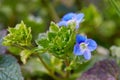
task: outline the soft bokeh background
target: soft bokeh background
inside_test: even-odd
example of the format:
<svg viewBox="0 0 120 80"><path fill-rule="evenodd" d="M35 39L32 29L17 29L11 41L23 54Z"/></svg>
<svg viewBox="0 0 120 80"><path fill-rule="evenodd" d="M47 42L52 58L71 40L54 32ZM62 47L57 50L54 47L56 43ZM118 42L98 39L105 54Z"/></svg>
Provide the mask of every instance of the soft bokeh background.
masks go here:
<svg viewBox="0 0 120 80"><path fill-rule="evenodd" d="M34 41L38 36L38 34L46 31L47 30L48 30L50 22L53 21L57 23L63 15L70 12L74 12L79 13L81 12L85 14L84 21L84 22L80 24L80 27L79 32L85 34L90 38L93 38L98 44L99 45L97 50L98 51L94 52L98 54L92 54L94 55L93 60L83 65L79 71L85 70L89 68L94 63L98 60L100 59L100 60L104 58L115 58L117 63L119 64L120 62L119 63L120 53L119 55L120 47L120 14L119 16L120 9L119 4L120 6L120 1L118 0L114 0L118 2L117 3L112 0L0 0L0 41L6 33L6 29L9 27L14 27L16 24L21 22L22 20L28 27L29 25L32 29L33 39ZM45 80L49 79L50 80L50 77L46 74L42 73L45 72L45 71L41 64L37 62L37 60L33 58L34 59L30 59L27 64L23 65L21 64L22 69L23 71L23 75L25 78L25 80ZM10 48L6 50L7 49L0 44L0 49L2 54L6 53L5 52L9 53L13 53L18 59L19 61L19 57L17 55L18 49ZM86 66L87 65L88 65L90 66Z"/></svg>

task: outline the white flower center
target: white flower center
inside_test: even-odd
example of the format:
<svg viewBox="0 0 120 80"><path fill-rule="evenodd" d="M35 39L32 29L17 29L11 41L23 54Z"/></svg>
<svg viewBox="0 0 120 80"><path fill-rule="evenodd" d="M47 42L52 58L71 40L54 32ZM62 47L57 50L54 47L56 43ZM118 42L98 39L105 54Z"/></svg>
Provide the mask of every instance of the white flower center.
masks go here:
<svg viewBox="0 0 120 80"><path fill-rule="evenodd" d="M83 50L87 49L87 45L89 44L83 43L82 43L79 45L82 50Z"/></svg>
<svg viewBox="0 0 120 80"><path fill-rule="evenodd" d="M66 22L69 24L75 22L75 20L73 19Z"/></svg>

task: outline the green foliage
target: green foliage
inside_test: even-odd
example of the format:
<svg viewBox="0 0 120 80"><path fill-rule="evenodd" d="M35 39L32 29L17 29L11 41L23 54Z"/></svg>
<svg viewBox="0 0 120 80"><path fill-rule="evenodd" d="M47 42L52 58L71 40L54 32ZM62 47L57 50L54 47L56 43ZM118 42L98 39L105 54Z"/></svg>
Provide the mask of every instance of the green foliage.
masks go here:
<svg viewBox="0 0 120 80"><path fill-rule="evenodd" d="M120 65L120 46L111 46L110 48L111 52L111 56L117 63L118 64Z"/></svg>
<svg viewBox="0 0 120 80"><path fill-rule="evenodd" d="M53 22L51 22L50 27L50 32L58 32L59 30L59 26L57 25Z"/></svg>
<svg viewBox="0 0 120 80"><path fill-rule="evenodd" d="M120 51L120 47L114 46L113 46L110 48L112 56L119 58L120 58L120 54L119 53Z"/></svg>
<svg viewBox="0 0 120 80"><path fill-rule="evenodd" d="M22 52L21 51L21 49L17 47L13 46L15 47L10 47L8 48L9 52L15 55L20 55L18 53Z"/></svg>
<svg viewBox="0 0 120 80"><path fill-rule="evenodd" d="M13 56L9 55L0 55L0 80L23 80L23 77L22 77L19 64L18 65L17 61Z"/></svg>
<svg viewBox="0 0 120 80"><path fill-rule="evenodd" d="M114 44L119 45L119 35L118 37L119 33L120 23L119 24L120 20L119 18L120 18L116 13L115 9L108 3L108 0L104 0L103 2L105 3L100 3L101 5L96 7L95 5L91 4L89 6L82 8L82 12L84 12L85 16L85 20L81 25L81 29L80 27L79 32L82 32L86 34L90 37L95 39L95 41L96 39L98 43L102 45L101 46L107 47L108 48Z"/></svg>
<svg viewBox="0 0 120 80"><path fill-rule="evenodd" d="M100 33L101 33L102 36L106 37L110 37L114 35L116 28L115 22L111 21L106 21L104 22L102 23L104 24L100 24L102 25L98 28Z"/></svg>
<svg viewBox="0 0 120 80"><path fill-rule="evenodd" d="M120 0L108 0L110 4L114 7L118 15L120 16Z"/></svg>
<svg viewBox="0 0 120 80"><path fill-rule="evenodd" d="M42 38L38 39L37 44L42 47L44 48L48 48L46 50L51 53L55 56L59 58L66 58L66 57L71 55L73 48L74 42L75 44L75 33L76 35L75 31L75 27L74 29L72 28L70 27L72 26L66 27L62 26L64 27L58 27L55 23L51 22L49 31L46 33L46 38ZM76 26L71 25L74 27Z"/></svg>
<svg viewBox="0 0 120 80"><path fill-rule="evenodd" d="M27 28L25 24L22 22L19 24L17 24L15 28L10 28L8 29L9 33L5 38L4 36L3 45L8 46L10 46L10 48L9 48L11 52L16 53L18 54L20 51L21 48L23 51L22 50L20 54L22 62L25 63L26 63L26 59L30 56L32 52L29 50L32 45L31 43L32 37L31 32L31 28L29 27Z"/></svg>
<svg viewBox="0 0 120 80"><path fill-rule="evenodd" d="M31 32L31 28L27 28L25 24L22 22L19 24L15 26L17 27L13 28L10 28L8 29L9 33L4 39L3 44L7 46L15 46L19 47L24 46L31 46L31 41L32 37Z"/></svg>
<svg viewBox="0 0 120 80"><path fill-rule="evenodd" d="M23 50L23 52L22 50L20 54L21 58L21 61L25 64L26 63L26 59L33 53L29 50Z"/></svg>
<svg viewBox="0 0 120 80"><path fill-rule="evenodd" d="M63 61L58 58L57 58L53 56L51 56L51 59L52 69L53 67L56 72L58 71L58 72L62 70L62 68L63 62L62 64Z"/></svg>
<svg viewBox="0 0 120 80"><path fill-rule="evenodd" d="M88 25L86 26L94 26L98 27L102 22L102 18L99 12L96 7L97 6L95 6L91 4L91 5L88 6L90 7L86 7L82 9L82 11L85 15L85 22L84 23Z"/></svg>

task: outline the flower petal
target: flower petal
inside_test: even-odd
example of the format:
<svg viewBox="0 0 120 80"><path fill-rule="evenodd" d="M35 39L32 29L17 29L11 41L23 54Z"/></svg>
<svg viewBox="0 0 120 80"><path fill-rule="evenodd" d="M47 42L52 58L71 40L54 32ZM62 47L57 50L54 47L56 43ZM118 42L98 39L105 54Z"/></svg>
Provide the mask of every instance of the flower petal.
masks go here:
<svg viewBox="0 0 120 80"><path fill-rule="evenodd" d="M91 39L87 39L87 41L86 41L88 44L88 48L90 51L94 51L97 47L97 43L93 40Z"/></svg>
<svg viewBox="0 0 120 80"><path fill-rule="evenodd" d="M67 21L71 19L73 19L74 15L75 16L77 15L74 13L69 13L65 15L64 15L62 19L63 21Z"/></svg>
<svg viewBox="0 0 120 80"><path fill-rule="evenodd" d="M78 43L85 42L87 39L87 37L79 34L76 36L76 42Z"/></svg>
<svg viewBox="0 0 120 80"><path fill-rule="evenodd" d="M75 44L74 49L73 51L75 55L83 55L83 53L80 49L79 44Z"/></svg>
<svg viewBox="0 0 120 80"><path fill-rule="evenodd" d="M76 23L76 29L80 28L79 27L79 23Z"/></svg>
<svg viewBox="0 0 120 80"><path fill-rule="evenodd" d="M83 54L85 59L88 60L92 59L91 58L91 54L90 50L85 50L84 54Z"/></svg>
<svg viewBox="0 0 120 80"><path fill-rule="evenodd" d="M83 20L84 14L83 13L79 13L81 14L77 14L75 17L76 21L76 29L78 29L80 24Z"/></svg>
<svg viewBox="0 0 120 80"><path fill-rule="evenodd" d="M79 24L83 19L84 15L85 14L81 13L76 15L76 19L78 22Z"/></svg>
<svg viewBox="0 0 120 80"><path fill-rule="evenodd" d="M60 21L58 24L58 26L67 26L67 22L65 21Z"/></svg>

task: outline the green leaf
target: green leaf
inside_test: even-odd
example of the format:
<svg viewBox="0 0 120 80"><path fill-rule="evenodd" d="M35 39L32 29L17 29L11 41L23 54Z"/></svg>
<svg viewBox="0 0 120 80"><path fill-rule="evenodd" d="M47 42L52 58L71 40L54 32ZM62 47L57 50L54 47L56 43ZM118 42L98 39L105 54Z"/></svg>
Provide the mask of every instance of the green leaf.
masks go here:
<svg viewBox="0 0 120 80"><path fill-rule="evenodd" d="M29 50L24 50L20 53L21 59L21 61L25 64L26 63L26 59L33 53Z"/></svg>
<svg viewBox="0 0 120 80"><path fill-rule="evenodd" d="M16 47L11 47L11 45L8 49L10 53L12 53L14 55L19 55L19 54L21 51L21 49Z"/></svg>
<svg viewBox="0 0 120 80"><path fill-rule="evenodd" d="M53 56L51 56L51 63L54 69L57 70L62 70L62 60L60 60L60 59Z"/></svg>
<svg viewBox="0 0 120 80"><path fill-rule="evenodd" d="M56 35L56 33L50 32L48 32L48 37L49 41L53 41L51 40L55 39Z"/></svg>
<svg viewBox="0 0 120 80"><path fill-rule="evenodd" d="M58 32L59 30L59 26L57 25L53 22L51 22L50 27L50 32Z"/></svg>
<svg viewBox="0 0 120 80"><path fill-rule="evenodd" d="M44 48L48 47L48 44L49 42L47 38L47 34L45 33L40 33L38 39L36 41L37 45L38 45Z"/></svg>
<svg viewBox="0 0 120 80"><path fill-rule="evenodd" d="M72 50L73 50L73 48L75 41L76 33L74 31L70 34L72 35L70 36L68 41L67 42L66 47L65 45L65 50L66 52ZM70 45L72 46L69 46Z"/></svg>
<svg viewBox="0 0 120 80"><path fill-rule="evenodd" d="M23 80L23 79L20 68L19 63L18 65L17 61L13 56L9 55L1 55L0 58L0 80Z"/></svg>
<svg viewBox="0 0 120 80"><path fill-rule="evenodd" d="M38 41L37 44L38 44L42 47L44 48L48 47L49 43L50 42L46 39L42 39Z"/></svg>
<svg viewBox="0 0 120 80"><path fill-rule="evenodd" d="M9 34L5 37L4 38L3 44L7 46L17 46L15 47L22 46L31 46L32 35L31 34L31 28L29 27L27 28L25 24L22 22L21 23L16 25L15 28L8 28Z"/></svg>

